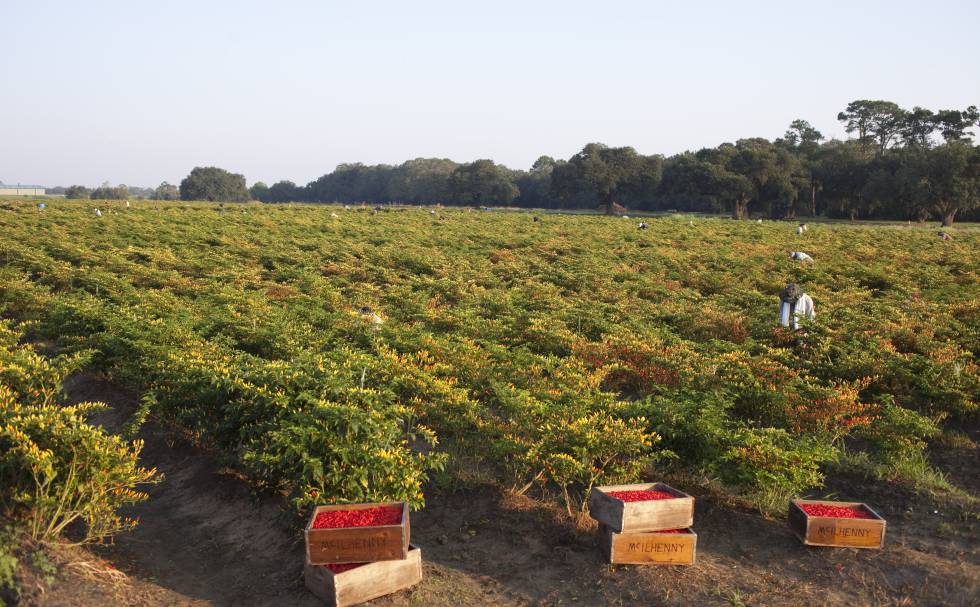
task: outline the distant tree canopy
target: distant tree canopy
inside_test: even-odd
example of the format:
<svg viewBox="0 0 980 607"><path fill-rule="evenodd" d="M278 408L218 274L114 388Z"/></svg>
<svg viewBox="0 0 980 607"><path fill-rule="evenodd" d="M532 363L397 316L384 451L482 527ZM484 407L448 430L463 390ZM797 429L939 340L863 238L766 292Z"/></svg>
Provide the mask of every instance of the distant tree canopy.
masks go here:
<svg viewBox="0 0 980 607"><path fill-rule="evenodd" d="M772 141L762 138L749 138L668 157L640 154L632 147L612 147L592 142L566 161L541 155L528 170L512 170L487 159L461 164L442 158L417 158L398 165L342 164L304 187L285 180L271 186L258 182L246 193L263 202L303 201L381 204L390 203L465 205L510 205L539 208L590 208L617 203L636 210L661 211L727 212L742 219L755 215L789 219L801 214L849 218L913 219L923 221L933 216L947 223L962 217L980 219L977 186L977 149L971 140L980 115L975 105L962 110L931 110L917 106L909 110L885 100L855 100L837 116L853 139L825 141L824 135L804 119L793 120L783 136ZM242 200L243 182L237 196L194 193L189 198Z"/></svg>
<svg viewBox="0 0 980 607"><path fill-rule="evenodd" d="M91 191L90 198L96 200L124 200L128 198L130 194L127 186L122 184L113 187L107 181L99 187Z"/></svg>
<svg viewBox="0 0 980 607"><path fill-rule="evenodd" d="M72 185L65 190L65 197L69 199L86 199L90 197L90 189L81 185Z"/></svg>
<svg viewBox="0 0 980 607"><path fill-rule="evenodd" d="M180 200L180 192L179 187L164 181L158 187L154 189L150 197L153 200Z"/></svg>
<svg viewBox="0 0 980 607"><path fill-rule="evenodd" d="M451 199L457 203L468 204L499 204L508 205L518 196L519 191L513 180L511 173L507 168L496 164L492 160L481 159L455 168L448 178L448 188Z"/></svg>
<svg viewBox="0 0 980 607"><path fill-rule="evenodd" d="M180 199L185 200L198 200L232 202L242 202L250 200L244 176L239 174L234 174L216 167L195 167L188 176L183 179L179 187Z"/></svg>

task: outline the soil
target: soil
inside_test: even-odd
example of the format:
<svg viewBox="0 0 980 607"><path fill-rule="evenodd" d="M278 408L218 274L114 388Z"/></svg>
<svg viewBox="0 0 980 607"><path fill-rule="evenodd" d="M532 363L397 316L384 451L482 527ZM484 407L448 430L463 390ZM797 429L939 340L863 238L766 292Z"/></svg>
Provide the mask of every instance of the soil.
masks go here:
<svg viewBox="0 0 980 607"><path fill-rule="evenodd" d="M835 476L819 496L867 501L888 520L884 550L804 548L783 522L736 507L719 495L696 495L697 563L691 567L612 566L602 562L594 525L573 522L554 506L487 487L454 494L428 494L428 507L412 516L412 540L423 548L424 579L416 588L370 602L373 606L544 605L723 605L974 606L980 603L980 514L976 509L977 448L934 452L934 462L963 490L963 495L916 494L860 477ZM141 522L134 531L118 536L110 546L53 551L61 570L51 583L41 583L27 572L23 605L99 607L106 605L314 606L320 604L303 586L301 521L278 498L259 498L213 454L198 449L151 421L142 430L144 465L156 466L166 479L150 489L150 500L131 509ZM136 397L97 375L79 375L66 386L73 401L104 401L112 408L97 421L112 429L125 421L136 405Z"/></svg>

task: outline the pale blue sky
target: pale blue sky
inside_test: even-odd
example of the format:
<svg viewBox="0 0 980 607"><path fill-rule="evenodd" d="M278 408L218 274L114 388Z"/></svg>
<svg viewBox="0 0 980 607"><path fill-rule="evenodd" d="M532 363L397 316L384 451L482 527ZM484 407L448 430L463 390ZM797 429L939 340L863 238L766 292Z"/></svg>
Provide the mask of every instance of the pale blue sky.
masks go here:
<svg viewBox="0 0 980 607"><path fill-rule="evenodd" d="M779 137L792 119L803 116L827 135L844 137L835 115L853 98L885 98L907 107L958 108L980 103L980 1L733 2L573 1L552 2L302 1L86 1L0 0L0 181L54 185L116 183L145 186L179 182L195 165L214 165L245 174L249 182L288 179L304 185L341 162L396 163L418 156L448 157L461 162L488 157L514 168L527 168L541 153L566 158L591 141L634 146L640 153L674 153L749 136Z"/></svg>

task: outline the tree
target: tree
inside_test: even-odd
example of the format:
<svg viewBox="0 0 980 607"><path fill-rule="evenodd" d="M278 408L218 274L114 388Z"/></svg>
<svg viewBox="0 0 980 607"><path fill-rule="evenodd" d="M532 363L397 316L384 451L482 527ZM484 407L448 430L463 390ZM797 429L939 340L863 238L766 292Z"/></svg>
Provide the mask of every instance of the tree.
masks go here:
<svg viewBox="0 0 980 607"><path fill-rule="evenodd" d="M388 188L394 169L388 165L365 165L361 163L339 164L334 171L321 177L307 185L307 196L311 201L322 202L356 202L379 203L388 201Z"/></svg>
<svg viewBox="0 0 980 607"><path fill-rule="evenodd" d="M664 166L664 158L660 155L641 156L638 160L638 165L635 171L624 179L619 188L620 194L624 202L633 207L646 210L651 210L655 208L655 198L663 176Z"/></svg>
<svg viewBox="0 0 980 607"><path fill-rule="evenodd" d="M109 184L109 182L104 182L101 186L91 191L90 198L96 200L123 200L128 199L129 195L128 187L122 184L114 187Z"/></svg>
<svg viewBox="0 0 980 607"><path fill-rule="evenodd" d="M735 145L723 144L715 149L701 150L698 154L701 158L720 165L726 172L744 178L736 180L722 173L718 174L718 184L728 190L733 206L733 217L737 219L748 219L750 204L755 203L756 207L765 207L770 214L791 217L795 215L795 204L805 177L800 160L785 149L763 138L739 139Z"/></svg>
<svg viewBox="0 0 980 607"><path fill-rule="evenodd" d="M432 204L446 201L449 197L449 177L458 165L449 159L427 158L417 158L405 162L394 169L388 184L387 199L422 204Z"/></svg>
<svg viewBox="0 0 980 607"><path fill-rule="evenodd" d="M154 189L150 199L157 200L176 200L180 199L180 192L178 187L169 183L164 180L158 187Z"/></svg>
<svg viewBox="0 0 980 607"><path fill-rule="evenodd" d="M195 167L188 176L183 179L179 188L181 200L198 200L232 202L243 202L249 200L249 196L244 176L240 174L234 174L218 167Z"/></svg>
<svg viewBox="0 0 980 607"><path fill-rule="evenodd" d="M845 124L845 128L848 133L857 132L859 141L864 145L869 145L873 142L877 143L879 155L884 153L898 133L905 117L906 112L893 102L881 100L858 100L850 102L844 111L838 114L838 120Z"/></svg>
<svg viewBox="0 0 980 607"><path fill-rule="evenodd" d="M680 206L688 210L714 212L719 212L731 206L735 218L745 217L753 186L746 177L728 171L723 165L715 150L703 150L697 154L686 153L669 159L665 164L662 180L659 189L659 195L671 201L680 202Z"/></svg>
<svg viewBox="0 0 980 607"><path fill-rule="evenodd" d="M800 119L793 120L784 135L784 140L788 143L791 148L796 148L802 153L807 154L812 153L824 138L821 132L812 126L807 120Z"/></svg>
<svg viewBox="0 0 980 607"><path fill-rule="evenodd" d="M449 189L453 202L460 204L496 203L502 205L510 204L520 193L512 178L510 171L488 159L483 159L458 166L449 177L448 183Z"/></svg>
<svg viewBox="0 0 980 607"><path fill-rule="evenodd" d="M936 118L932 111L915 105L912 111L906 112L898 130L899 137L904 147L927 147L931 145L930 137L937 127Z"/></svg>
<svg viewBox="0 0 980 607"><path fill-rule="evenodd" d="M249 188L249 194L251 199L265 202L266 201L269 188L268 185L261 181L258 181Z"/></svg>
<svg viewBox="0 0 980 607"><path fill-rule="evenodd" d="M965 110L939 110L934 117L935 124L946 143L965 141L970 141L973 135L966 130L975 127L980 119L980 113L976 106L971 105Z"/></svg>
<svg viewBox="0 0 980 607"><path fill-rule="evenodd" d="M520 193L519 198L514 202L518 206L529 208L555 208L560 202L551 194L551 175L557 163L554 158L547 156L540 156L532 165L529 171L520 171L515 173L515 181Z"/></svg>
<svg viewBox="0 0 980 607"><path fill-rule="evenodd" d="M854 220L863 209L862 205L873 152L859 142L850 141L846 142L834 140L821 147L812 170L815 178L821 185L822 192L830 210Z"/></svg>
<svg viewBox="0 0 980 607"><path fill-rule="evenodd" d="M632 147L611 148L600 143L589 143L566 163L554 167L552 175L552 188L555 195L564 200L568 200L584 192L594 195L599 202L605 205L610 205L627 190L626 186L641 170L641 157Z"/></svg>
<svg viewBox="0 0 980 607"><path fill-rule="evenodd" d="M275 203L300 201L304 199L304 189L297 186L293 181L280 181L269 187L265 197L261 199L264 202L273 202Z"/></svg>
<svg viewBox="0 0 980 607"><path fill-rule="evenodd" d="M91 192L87 187L80 185L71 185L65 192L65 197L68 199L78 199L89 198Z"/></svg>
<svg viewBox="0 0 980 607"><path fill-rule="evenodd" d="M958 212L977 208L980 204L980 148L961 142L951 142L932 149L925 156L925 161L922 166L921 176L926 202L930 207L942 220L942 226L951 226Z"/></svg>

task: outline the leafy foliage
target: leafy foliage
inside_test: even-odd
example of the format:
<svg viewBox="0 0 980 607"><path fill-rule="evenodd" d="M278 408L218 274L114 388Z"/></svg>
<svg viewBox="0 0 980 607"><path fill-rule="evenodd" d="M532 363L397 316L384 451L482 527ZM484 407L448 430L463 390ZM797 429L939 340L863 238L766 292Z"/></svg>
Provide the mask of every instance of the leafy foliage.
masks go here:
<svg viewBox="0 0 980 607"><path fill-rule="evenodd" d="M195 167L188 176L181 181L179 188L180 198L184 200L196 200L242 202L250 199L244 176L232 173L216 167Z"/></svg>
<svg viewBox="0 0 980 607"><path fill-rule="evenodd" d="M787 259L801 240L787 224L677 219L651 220L648 231L616 218L550 215L538 223L521 213L481 213L447 209L434 221L428 211L404 209L373 215L365 209L244 205L235 210L202 203L166 203L94 217L80 204L61 201L42 214L23 204L0 216L0 305L6 315L36 322L37 330L75 351L94 350L94 362L154 399L148 406L220 450L257 485L286 493L300 507L323 501L407 499L418 505L430 474L485 477L517 490L556 495L575 513L592 484L640 479L654 466L707 475L764 505L819 484L827 466L859 453L871 473L905 482L898 464L920 458L934 431L977 416L980 282L972 251L980 244L975 229L961 229L954 241L942 242L929 230L818 224L802 236L817 263L804 266ZM777 327L778 292L788 282L800 283L816 302L819 316L798 334ZM367 322L358 310L365 305L378 312L383 323Z"/></svg>
<svg viewBox="0 0 980 607"><path fill-rule="evenodd" d="M58 402L63 378L83 363L86 357L78 355L47 360L26 346L18 345L19 333L0 323L0 509L5 519L21 521L32 539L40 541L57 539L70 524L80 521L85 525L81 542L94 541L134 526L136 522L117 513L122 506L146 499L146 494L137 490L137 486L154 481L155 472L136 465L141 443L129 444L86 422L86 417L103 406L93 403L63 405Z"/></svg>

